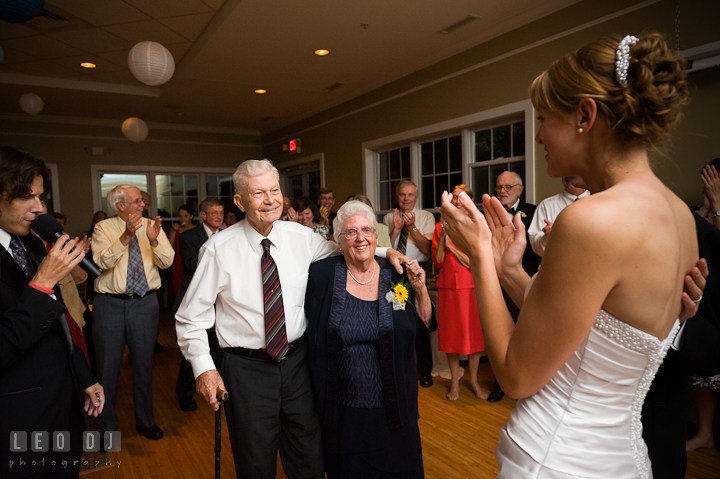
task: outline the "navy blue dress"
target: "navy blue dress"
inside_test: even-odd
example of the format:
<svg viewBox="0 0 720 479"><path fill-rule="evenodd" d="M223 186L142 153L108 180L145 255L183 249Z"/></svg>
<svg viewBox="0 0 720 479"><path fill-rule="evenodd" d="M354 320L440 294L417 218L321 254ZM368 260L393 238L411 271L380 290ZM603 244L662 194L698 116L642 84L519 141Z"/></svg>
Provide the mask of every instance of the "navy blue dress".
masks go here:
<svg viewBox="0 0 720 479"><path fill-rule="evenodd" d="M328 327L336 331L339 345L338 393L335 422L329 426L323 426L323 435L327 474L329 478L374 478L385 477L424 478L420 435L416 420L409 422L398 429L390 430L383 400L381 371L379 357L379 324L378 301L364 301L346 293L344 313L330 321Z"/></svg>

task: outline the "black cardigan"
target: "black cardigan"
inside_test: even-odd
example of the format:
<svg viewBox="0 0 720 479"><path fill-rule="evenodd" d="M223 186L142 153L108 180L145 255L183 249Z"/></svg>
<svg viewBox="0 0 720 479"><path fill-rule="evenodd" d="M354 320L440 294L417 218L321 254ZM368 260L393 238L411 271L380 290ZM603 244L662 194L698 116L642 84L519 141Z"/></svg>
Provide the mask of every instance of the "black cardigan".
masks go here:
<svg viewBox="0 0 720 479"><path fill-rule="evenodd" d="M309 363L317 412L322 424L332 427L338 394L339 347L336 329L328 327L331 318L336 319L343 313L346 289L346 264L343 256L336 256L311 264L305 302L305 311L308 321ZM417 325L425 326L413 307L408 305L405 310L394 311L385 296L390 289L390 280L396 284L405 276L399 275L386 259L375 257L380 266L379 279L379 320L380 328L379 351L383 398L390 429L396 429L419 418L417 404L417 376L414 356ZM429 331L438 329L434 304ZM413 290L409 289L411 302L414 297Z"/></svg>

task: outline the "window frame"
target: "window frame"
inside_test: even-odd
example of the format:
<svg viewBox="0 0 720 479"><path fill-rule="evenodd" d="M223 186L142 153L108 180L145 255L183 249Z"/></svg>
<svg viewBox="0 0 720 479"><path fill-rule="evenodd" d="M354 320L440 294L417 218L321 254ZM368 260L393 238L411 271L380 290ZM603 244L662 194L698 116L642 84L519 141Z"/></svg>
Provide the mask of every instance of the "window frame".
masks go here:
<svg viewBox="0 0 720 479"><path fill-rule="evenodd" d="M212 168L186 167L140 166L126 165L91 165L91 178L93 202L93 211L97 211L102 209L101 185L101 174L145 174L148 178L148 193L152 199L157 197L155 175L198 175L198 203L207 198L205 175L211 175L232 176L237 168L210 167ZM157 214L157 206L156 201L153 201L149 209L149 215L154 218Z"/></svg>
<svg viewBox="0 0 720 479"><path fill-rule="evenodd" d="M463 183L468 184L471 179L471 168L496 162L500 159L475 162L474 132L482 129L491 128L523 120L525 124L525 197L527 202L534 203L535 197L535 157L536 145L534 141L535 123L535 111L530 100L526 99L521 101L457 118L429 125L362 143L363 187L364 193L374 205L380 206L379 173L379 152L410 146L410 157L411 179L418 187L418 202L417 207L435 213L439 212L439 208L424 208L422 204L421 143L461 135ZM376 209L377 214L385 214L391 210Z"/></svg>

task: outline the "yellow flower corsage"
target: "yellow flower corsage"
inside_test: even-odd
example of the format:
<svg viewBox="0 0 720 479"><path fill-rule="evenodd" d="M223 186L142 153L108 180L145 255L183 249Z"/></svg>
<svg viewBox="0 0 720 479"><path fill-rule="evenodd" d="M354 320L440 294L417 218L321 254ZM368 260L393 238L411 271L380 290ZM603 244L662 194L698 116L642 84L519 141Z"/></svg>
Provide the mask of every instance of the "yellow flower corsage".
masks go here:
<svg viewBox="0 0 720 479"><path fill-rule="evenodd" d="M414 305L409 300L408 284L403 279L397 284L390 282L391 287L385 297L387 301L393 305L393 310L405 310L405 305L407 303L414 307Z"/></svg>
<svg viewBox="0 0 720 479"><path fill-rule="evenodd" d="M522 218L527 218L527 214L525 212L521 211L518 212L518 213L521 217Z"/></svg>

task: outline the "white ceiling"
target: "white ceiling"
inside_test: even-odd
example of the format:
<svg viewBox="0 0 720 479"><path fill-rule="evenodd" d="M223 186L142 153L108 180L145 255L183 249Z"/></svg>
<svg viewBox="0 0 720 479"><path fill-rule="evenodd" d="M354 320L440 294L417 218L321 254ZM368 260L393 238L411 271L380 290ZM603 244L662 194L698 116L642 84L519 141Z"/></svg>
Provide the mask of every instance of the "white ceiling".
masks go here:
<svg viewBox="0 0 720 479"><path fill-rule="evenodd" d="M40 115L120 120L134 115L151 122L249 129L268 132L339 104L579 1L575 0L445 0L356 0L352 1L288 0L46 0L45 9L68 20L37 18L24 24L0 23L0 44L6 55L0 66L0 113L21 113L17 98L31 91L41 96L47 105ZM145 87L131 75L127 66L128 51L135 43L148 40L162 43L176 59L176 73L170 81L159 87ZM479 18L446 35L440 31L472 15ZM99 66L93 70L82 69L78 63L90 60ZM314 49L327 48L331 53L323 58L313 54ZM264 96L253 93L259 87L269 91ZM327 88L336 83L345 84L331 92Z"/></svg>

